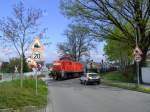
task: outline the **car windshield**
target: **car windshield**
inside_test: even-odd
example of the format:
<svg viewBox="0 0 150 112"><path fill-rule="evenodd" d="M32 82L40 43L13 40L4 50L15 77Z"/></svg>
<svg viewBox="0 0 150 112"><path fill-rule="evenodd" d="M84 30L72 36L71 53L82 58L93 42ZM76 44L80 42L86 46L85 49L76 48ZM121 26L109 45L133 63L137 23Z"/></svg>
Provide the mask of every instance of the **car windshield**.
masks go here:
<svg viewBox="0 0 150 112"><path fill-rule="evenodd" d="M89 74L89 77L93 77L97 76L97 74Z"/></svg>

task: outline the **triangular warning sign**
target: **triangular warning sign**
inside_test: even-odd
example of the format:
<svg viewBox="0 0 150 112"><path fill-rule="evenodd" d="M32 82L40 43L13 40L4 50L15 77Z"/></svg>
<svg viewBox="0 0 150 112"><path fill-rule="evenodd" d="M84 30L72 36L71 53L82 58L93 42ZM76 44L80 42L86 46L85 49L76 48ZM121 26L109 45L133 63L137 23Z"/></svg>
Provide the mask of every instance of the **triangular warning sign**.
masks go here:
<svg viewBox="0 0 150 112"><path fill-rule="evenodd" d="M30 47L32 51L43 51L44 50L44 46L41 42L39 37L35 37L33 41L34 42L32 42Z"/></svg>
<svg viewBox="0 0 150 112"><path fill-rule="evenodd" d="M142 55L143 54L141 50L137 45L136 48L135 48L133 53L135 56L138 55Z"/></svg>

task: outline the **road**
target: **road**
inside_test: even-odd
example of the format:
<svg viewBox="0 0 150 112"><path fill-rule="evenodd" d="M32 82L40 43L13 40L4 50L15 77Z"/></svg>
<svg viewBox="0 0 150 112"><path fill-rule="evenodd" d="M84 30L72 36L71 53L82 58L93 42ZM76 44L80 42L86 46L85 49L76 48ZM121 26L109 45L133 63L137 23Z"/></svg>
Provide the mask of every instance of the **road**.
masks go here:
<svg viewBox="0 0 150 112"><path fill-rule="evenodd" d="M50 94L49 95L49 103L48 105L49 109L47 112L95 112L150 112L150 94L148 94L132 91L122 89L103 85L89 85L85 86L80 84L79 81L79 79L73 79L69 80L61 81L54 82L56 81L50 81L48 84Z"/></svg>

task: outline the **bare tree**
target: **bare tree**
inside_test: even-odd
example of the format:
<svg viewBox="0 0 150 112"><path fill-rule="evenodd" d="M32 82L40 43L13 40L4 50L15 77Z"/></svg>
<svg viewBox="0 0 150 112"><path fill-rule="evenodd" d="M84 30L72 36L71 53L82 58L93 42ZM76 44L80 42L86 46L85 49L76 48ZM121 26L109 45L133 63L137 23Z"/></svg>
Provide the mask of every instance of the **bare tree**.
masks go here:
<svg viewBox="0 0 150 112"><path fill-rule="evenodd" d="M88 56L89 54L90 49L95 47L93 41L93 39L89 37L88 32L88 30L84 27L81 25L70 25L68 29L69 30L66 30L65 34L67 39L66 42L60 43L58 44L58 48L59 52L63 55L67 54L71 55L72 59L72 60L79 61L81 60L82 56Z"/></svg>
<svg viewBox="0 0 150 112"><path fill-rule="evenodd" d="M25 52L28 48L33 38L33 34L37 31L38 24L39 26L38 21L42 15L42 11L40 9L26 8L24 6L23 2L19 2L19 3L13 6L13 15L12 17L8 17L0 20L0 30L3 34L3 35L7 41L12 43L17 52L20 57L21 61L21 69L20 73L21 79L21 88L23 85L23 61L25 57Z"/></svg>
<svg viewBox="0 0 150 112"><path fill-rule="evenodd" d="M67 16L72 17L79 22L79 20L83 23L87 25L87 26L91 31L91 33L97 37L99 37L106 38L108 34L113 36L108 37L110 39L125 42L129 44L132 48L135 48L136 44L136 36L137 38L137 42L143 53L142 60L140 65L143 66L145 61L147 52L150 45L150 0L61 0L61 9L63 14ZM124 35L120 35L117 33L114 34L113 29L116 28ZM130 28L129 31L126 24L129 24L127 25L131 27Z"/></svg>

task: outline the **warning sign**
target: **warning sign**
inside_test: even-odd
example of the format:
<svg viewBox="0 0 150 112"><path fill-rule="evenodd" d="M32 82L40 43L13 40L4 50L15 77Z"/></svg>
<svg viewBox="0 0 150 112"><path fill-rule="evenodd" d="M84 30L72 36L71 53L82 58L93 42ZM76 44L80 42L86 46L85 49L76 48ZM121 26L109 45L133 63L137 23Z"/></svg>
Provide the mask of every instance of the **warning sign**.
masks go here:
<svg viewBox="0 0 150 112"><path fill-rule="evenodd" d="M35 37L35 38L31 44L30 49L31 47L32 55L33 56L31 56L34 61L38 62L43 60L43 56L44 46L41 42L39 37Z"/></svg>
<svg viewBox="0 0 150 112"><path fill-rule="evenodd" d="M137 45L136 48L135 48L133 53L134 55L134 59L136 62L140 62L142 59L142 54L143 54L141 50Z"/></svg>

